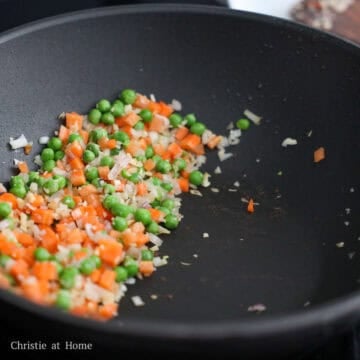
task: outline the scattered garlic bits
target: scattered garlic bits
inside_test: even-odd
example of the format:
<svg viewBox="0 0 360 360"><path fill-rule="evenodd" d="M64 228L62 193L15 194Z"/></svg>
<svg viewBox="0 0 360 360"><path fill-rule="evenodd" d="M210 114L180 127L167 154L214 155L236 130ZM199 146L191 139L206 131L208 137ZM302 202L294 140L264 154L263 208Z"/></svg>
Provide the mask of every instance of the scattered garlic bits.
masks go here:
<svg viewBox="0 0 360 360"><path fill-rule="evenodd" d="M264 312L266 310L266 306L263 304L255 304L248 307L248 312L259 312L257 313Z"/></svg>
<svg viewBox="0 0 360 360"><path fill-rule="evenodd" d="M9 142L11 149L15 150L21 148L25 148L29 143L27 139L24 134L21 134L18 138L14 138L10 137Z"/></svg>
<svg viewBox="0 0 360 360"><path fill-rule="evenodd" d="M140 296L133 296L132 298L131 296L132 303L133 301L134 306L138 307L146 305L145 304L145 303Z"/></svg>
<svg viewBox="0 0 360 360"><path fill-rule="evenodd" d="M323 147L319 147L318 149L314 151L314 161L315 163L319 163L320 161L324 160L326 156L325 153L325 148Z"/></svg>
<svg viewBox="0 0 360 360"><path fill-rule="evenodd" d="M286 148L288 146L293 146L298 144L297 140L289 137L285 139L284 139L281 145Z"/></svg>
<svg viewBox="0 0 360 360"><path fill-rule="evenodd" d="M244 115L251 121L256 125L260 125L262 119L263 118L255 114L251 111L247 109L244 111Z"/></svg>

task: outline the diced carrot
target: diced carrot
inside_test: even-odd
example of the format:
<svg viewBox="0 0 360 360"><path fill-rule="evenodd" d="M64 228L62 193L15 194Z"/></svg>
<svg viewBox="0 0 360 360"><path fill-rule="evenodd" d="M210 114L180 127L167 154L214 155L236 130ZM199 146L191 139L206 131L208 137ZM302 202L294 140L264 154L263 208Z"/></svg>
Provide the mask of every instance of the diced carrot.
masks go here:
<svg viewBox="0 0 360 360"><path fill-rule="evenodd" d="M148 233L139 233L137 234L136 235L136 246L139 248L143 247L145 244L149 242L149 237Z"/></svg>
<svg viewBox="0 0 360 360"><path fill-rule="evenodd" d="M0 195L0 202L6 202L10 204L14 210L17 209L18 205L17 204L17 200L16 196L11 193L7 193L7 192Z"/></svg>
<svg viewBox="0 0 360 360"><path fill-rule="evenodd" d="M116 117L115 120L116 125L121 128L125 126L128 126L125 122L123 117L121 115L120 117Z"/></svg>
<svg viewBox="0 0 360 360"><path fill-rule="evenodd" d="M181 147L176 143L173 143L168 146L168 150L173 158L177 158L181 155L183 151Z"/></svg>
<svg viewBox="0 0 360 360"><path fill-rule="evenodd" d="M161 144L154 144L153 147L155 154L158 154L156 155L162 156L165 152L166 151L165 147Z"/></svg>
<svg viewBox="0 0 360 360"><path fill-rule="evenodd" d="M17 260L19 259L23 259L25 254L25 247L15 247L12 252L11 255L13 258L13 259Z"/></svg>
<svg viewBox="0 0 360 360"><path fill-rule="evenodd" d="M39 239L41 242L41 246L45 247L49 252L54 253L57 251L57 247L59 240L59 239L58 235L54 232L50 226L39 225L40 231L41 229L41 234L39 235Z"/></svg>
<svg viewBox="0 0 360 360"><path fill-rule="evenodd" d="M131 230L135 233L143 233L145 231L145 227L142 222L136 221L138 222L134 222L130 227Z"/></svg>
<svg viewBox="0 0 360 360"><path fill-rule="evenodd" d="M152 261L140 261L139 268L140 273L147 277L151 275L154 271L155 269Z"/></svg>
<svg viewBox="0 0 360 360"><path fill-rule="evenodd" d="M19 243L25 247L27 247L32 245L35 243L35 239L29 234L23 232L15 231L14 232L14 233Z"/></svg>
<svg viewBox="0 0 360 360"><path fill-rule="evenodd" d="M124 244L127 248L133 245L136 245L137 233L134 232L129 229L126 229L122 234L122 239Z"/></svg>
<svg viewBox="0 0 360 360"><path fill-rule="evenodd" d="M113 317L117 314L118 304L114 303L108 303L99 306L99 315L105 320L109 319Z"/></svg>
<svg viewBox="0 0 360 360"><path fill-rule="evenodd" d="M45 261L42 262L36 261L32 269L32 274L40 280L45 280L49 281L58 279L57 278L57 270L56 266L53 262Z"/></svg>
<svg viewBox="0 0 360 360"><path fill-rule="evenodd" d="M159 179L163 179L163 174L159 172L155 172L157 173L153 173L153 176Z"/></svg>
<svg viewBox="0 0 360 360"><path fill-rule="evenodd" d="M73 259L76 261L79 261L85 258L88 254L86 250L81 249L81 250L75 252Z"/></svg>
<svg viewBox="0 0 360 360"><path fill-rule="evenodd" d="M29 266L23 259L19 259L14 262L10 269L10 274L17 278L22 277L26 278L29 274Z"/></svg>
<svg viewBox="0 0 360 360"><path fill-rule="evenodd" d="M4 235L0 234L0 253L2 253L11 257L14 251L17 247L15 243L13 242L8 241L6 237Z"/></svg>
<svg viewBox="0 0 360 360"><path fill-rule="evenodd" d="M182 170L181 172L181 176L187 179L189 179L190 174L191 173L185 170Z"/></svg>
<svg viewBox="0 0 360 360"><path fill-rule="evenodd" d="M150 102L150 101L146 96L139 94L137 94L135 101L133 105L134 106L138 108L144 109L148 107Z"/></svg>
<svg viewBox="0 0 360 360"><path fill-rule="evenodd" d="M33 221L37 224L50 225L53 223L54 219L54 211L50 209L36 209L32 211L31 217Z"/></svg>
<svg viewBox="0 0 360 360"><path fill-rule="evenodd" d="M86 185L85 185L79 188L78 191L81 197L83 197L83 198L91 194L95 194L97 193L97 189L94 185L90 184ZM91 203L90 203L93 207L95 205Z"/></svg>
<svg viewBox="0 0 360 360"><path fill-rule="evenodd" d="M147 188L146 183L142 182L142 183L137 184L137 195L140 196L145 196L147 193Z"/></svg>
<svg viewBox="0 0 360 360"><path fill-rule="evenodd" d="M188 134L189 133L189 129L186 127L179 127L176 131L175 138L179 141L180 141L185 138Z"/></svg>
<svg viewBox="0 0 360 360"><path fill-rule="evenodd" d="M201 137L195 134L188 134L180 141L180 145L183 149L191 151L195 151L193 150L196 149L197 146L201 144Z"/></svg>
<svg viewBox="0 0 360 360"><path fill-rule="evenodd" d="M6 289L10 288L10 283L9 279L4 275L6 274L0 273L0 288Z"/></svg>
<svg viewBox="0 0 360 360"><path fill-rule="evenodd" d="M70 135L70 130L66 127L62 125L60 127L58 136L63 143L67 143L69 135Z"/></svg>
<svg viewBox="0 0 360 360"><path fill-rule="evenodd" d="M103 150L107 149L107 144L109 140L108 139L106 136L101 137L98 141L99 147L100 145L101 150Z"/></svg>
<svg viewBox="0 0 360 360"><path fill-rule="evenodd" d="M180 188L182 192L188 192L189 190L189 180L183 177L182 177L178 179L178 183Z"/></svg>
<svg viewBox="0 0 360 360"><path fill-rule="evenodd" d="M98 169L99 177L104 180L107 180L108 179L108 175L110 170L109 166L99 166Z"/></svg>
<svg viewBox="0 0 360 360"><path fill-rule="evenodd" d="M28 173L29 171L29 169L27 163L24 161L20 161L22 162L19 162L17 166L21 173Z"/></svg>
<svg viewBox="0 0 360 360"><path fill-rule="evenodd" d="M156 165L155 161L151 159L147 159L144 163L144 167L146 171L150 171L154 169Z"/></svg>
<svg viewBox="0 0 360 360"><path fill-rule="evenodd" d="M128 125L132 127L140 120L140 116L134 112L129 112L129 113L122 117L123 122Z"/></svg>
<svg viewBox="0 0 360 360"><path fill-rule="evenodd" d="M44 302L44 298L43 293L41 289L39 281L36 281L32 282L22 282L21 285L22 294L28 299L36 303L40 304Z"/></svg>
<svg viewBox="0 0 360 360"><path fill-rule="evenodd" d="M193 149L192 150L193 153L197 155L201 155L205 154L205 150L203 144L200 144L198 145Z"/></svg>
<svg viewBox="0 0 360 360"><path fill-rule="evenodd" d="M120 127L120 131L121 130L128 134L131 139L132 135L132 127L128 125L123 125L125 126Z"/></svg>
<svg viewBox="0 0 360 360"><path fill-rule="evenodd" d="M172 158L172 157L171 153L167 150L162 154L162 158L165 160L171 160Z"/></svg>
<svg viewBox="0 0 360 360"><path fill-rule="evenodd" d="M79 130L79 133L82 138L84 142L84 144L87 144L89 139L89 132L83 129Z"/></svg>
<svg viewBox="0 0 360 360"><path fill-rule="evenodd" d="M70 180L72 185L76 186L80 186L85 184L86 182L86 178L83 170L81 169L73 169L70 176Z"/></svg>
<svg viewBox="0 0 360 360"><path fill-rule="evenodd" d="M68 235L66 237L66 242L69 244L74 244L81 243L85 240L85 236L86 236L85 232L79 229L80 228L76 228L74 229L69 231Z"/></svg>
<svg viewBox="0 0 360 360"><path fill-rule="evenodd" d="M101 273L102 272L98 269L96 269L90 274L90 278L94 283L98 283L100 279Z"/></svg>
<svg viewBox="0 0 360 360"><path fill-rule="evenodd" d="M99 254L101 259L107 264L111 266L116 266L120 261L123 254L123 248L122 244L114 240L108 239L100 239L98 242L100 246L99 247Z"/></svg>
<svg viewBox="0 0 360 360"><path fill-rule="evenodd" d="M31 205L35 207L39 207L43 205L44 205L45 201L42 195L38 194L33 194L33 197L31 201L30 202Z"/></svg>
<svg viewBox="0 0 360 360"><path fill-rule="evenodd" d="M31 245L27 247L26 246L22 259L27 262L30 267L33 265L34 261L34 252L36 248L36 245Z"/></svg>
<svg viewBox="0 0 360 360"><path fill-rule="evenodd" d="M107 148L111 150L111 149L115 149L117 146L117 141L114 139L109 139L107 143Z"/></svg>
<svg viewBox="0 0 360 360"><path fill-rule="evenodd" d="M150 123L149 124L149 131L154 131L160 133L164 132L167 129L166 124L163 118L154 114L154 115Z"/></svg>
<svg viewBox="0 0 360 360"><path fill-rule="evenodd" d="M69 113L66 113L66 127L72 130L73 131L79 131L81 128L82 130L83 120L83 116L77 113L73 112Z"/></svg>
<svg viewBox="0 0 360 360"><path fill-rule="evenodd" d="M166 117L169 117L173 112L173 108L169 105L164 102L160 101L159 103L160 107L160 114Z"/></svg>
<svg viewBox="0 0 360 360"><path fill-rule="evenodd" d="M70 160L76 157L81 158L83 154L83 150L84 151L79 141L73 141L73 142L67 145L65 152L67 156L69 159Z"/></svg>
<svg viewBox="0 0 360 360"><path fill-rule="evenodd" d="M207 146L211 149L213 149L221 142L222 138L221 136L214 136L214 137L210 139L210 140L207 144Z"/></svg>
<svg viewBox="0 0 360 360"><path fill-rule="evenodd" d="M161 211L155 208L150 208L148 209L151 215L152 220L156 222L159 222L163 220L165 214Z"/></svg>
<svg viewBox="0 0 360 360"><path fill-rule="evenodd" d="M160 104L156 102L150 101L148 105L148 109L154 113L155 114L157 113L158 115L161 111L161 106Z"/></svg>
<svg viewBox="0 0 360 360"><path fill-rule="evenodd" d="M104 270L100 277L99 282L99 286L112 291L115 284L116 273L112 270L107 269L105 270Z"/></svg>
<svg viewBox="0 0 360 360"><path fill-rule="evenodd" d="M126 147L126 152L130 153L132 156L136 156L139 155L139 152L143 151L140 145L138 140L132 139Z"/></svg>
<svg viewBox="0 0 360 360"><path fill-rule="evenodd" d="M73 158L73 159L69 161L69 164L72 169L83 169L85 166L81 158L77 157Z"/></svg>
<svg viewBox="0 0 360 360"><path fill-rule="evenodd" d="M325 148L323 147L321 147L317 149L314 153L314 162L317 163L325 159Z"/></svg>
<svg viewBox="0 0 360 360"><path fill-rule="evenodd" d="M70 309L71 314L82 317L86 315L88 311L88 308L86 303L83 304L74 306L74 307Z"/></svg>
<svg viewBox="0 0 360 360"><path fill-rule="evenodd" d="M253 213L255 211L254 206L254 202L252 198L251 198L248 203L247 207L247 211L250 213Z"/></svg>

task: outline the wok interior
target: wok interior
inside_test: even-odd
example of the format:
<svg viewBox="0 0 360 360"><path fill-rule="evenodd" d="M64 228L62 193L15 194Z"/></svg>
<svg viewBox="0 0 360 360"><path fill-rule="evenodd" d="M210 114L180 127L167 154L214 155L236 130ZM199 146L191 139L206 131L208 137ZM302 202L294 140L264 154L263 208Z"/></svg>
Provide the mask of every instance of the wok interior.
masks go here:
<svg viewBox="0 0 360 360"><path fill-rule="evenodd" d="M55 116L63 111L85 112L101 97L113 98L121 88L131 87L145 94L155 93L158 98L168 101L175 98L182 102L184 113L193 112L213 130L225 134L227 125L241 117L246 108L263 116L262 126L252 128L241 137L241 144L230 149L235 157L220 164L223 174L211 176L212 186L219 188L220 193L203 190L203 197L185 195L183 210L185 217L179 229L166 239L160 253L169 255L169 265L160 269L151 279L139 282L128 290L130 295L141 295L147 306L135 309L128 297L121 304L121 317L125 322L133 319L180 320L192 322L225 319L236 319L254 315L247 312L248 306L258 303L266 304L267 313L277 314L303 308L305 302L320 303L357 290L360 264L358 260L359 212L359 126L360 110L358 103L360 87L359 50L332 39L287 25L255 21L250 17L211 16L188 13L119 14L54 25L0 43L0 96L2 103L0 110L2 155L1 180L5 181L12 173L12 158L25 158L21 152L10 152L6 145L10 136L24 135L35 144L31 159L39 150L38 137L48 135L59 126ZM260 204L252 216L246 213L241 197L252 197ZM320 146L326 147L327 159L319 164L313 164L313 151ZM290 136L298 139L298 146L285 149L280 146L283 139ZM215 154L211 154L204 169L212 173L219 162ZM236 180L241 184L237 192L228 192ZM351 215L345 217L345 208L351 208ZM336 246L337 242L345 242L343 249ZM151 300L150 294L158 294L157 300ZM203 232L209 233L209 238L203 239ZM351 260L348 253L355 253Z"/></svg>

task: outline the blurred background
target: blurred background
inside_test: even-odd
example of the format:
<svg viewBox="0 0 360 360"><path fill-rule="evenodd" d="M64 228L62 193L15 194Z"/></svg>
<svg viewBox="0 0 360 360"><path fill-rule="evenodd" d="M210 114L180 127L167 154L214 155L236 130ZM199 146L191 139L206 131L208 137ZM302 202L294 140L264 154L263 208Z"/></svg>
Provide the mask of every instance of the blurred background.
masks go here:
<svg viewBox="0 0 360 360"><path fill-rule="evenodd" d="M70 11L78 10L86 8L124 4L147 3L179 3L183 4L188 3L229 7L235 9L256 12L289 19L336 34L347 39L360 43L360 0L69 0L0 0L0 31L40 18Z"/></svg>

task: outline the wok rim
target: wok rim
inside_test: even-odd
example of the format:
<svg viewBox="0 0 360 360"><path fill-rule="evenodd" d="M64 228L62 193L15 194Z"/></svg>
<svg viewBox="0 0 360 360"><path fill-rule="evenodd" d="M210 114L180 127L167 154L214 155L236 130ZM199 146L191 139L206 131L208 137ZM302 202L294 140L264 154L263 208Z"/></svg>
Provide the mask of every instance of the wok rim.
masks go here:
<svg viewBox="0 0 360 360"><path fill-rule="evenodd" d="M150 339L169 339L186 341L223 340L238 338L247 339L274 337L288 333L296 333L316 328L324 334L332 333L334 324L350 328L360 317L360 291L356 291L349 294L306 309L298 310L278 315L263 315L250 320L248 319L233 321L228 320L193 323L160 320L139 320L121 321L121 316L114 321L104 323L93 320L76 317L53 308L38 305L8 291L0 289L0 301L7 303L27 312L43 318L61 323L67 326L75 325L80 328L92 330L110 335L122 335L132 337L140 337ZM257 22L292 30L318 38L329 45L341 47L350 52L355 52L360 56L360 47L354 42L287 20L271 16L249 12L229 9L213 6L169 4L139 4L135 5L125 5L95 8L66 13L30 22L6 31L0 34L0 45L22 36L51 27L72 22L101 17L131 14L145 14L168 13L197 14L213 16L229 16L241 19L247 19Z"/></svg>

